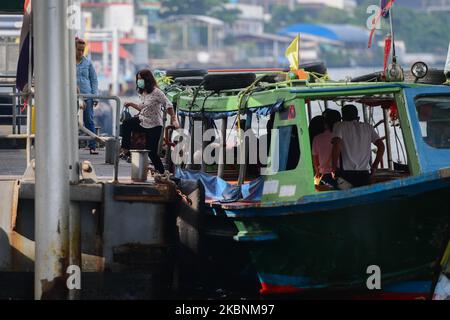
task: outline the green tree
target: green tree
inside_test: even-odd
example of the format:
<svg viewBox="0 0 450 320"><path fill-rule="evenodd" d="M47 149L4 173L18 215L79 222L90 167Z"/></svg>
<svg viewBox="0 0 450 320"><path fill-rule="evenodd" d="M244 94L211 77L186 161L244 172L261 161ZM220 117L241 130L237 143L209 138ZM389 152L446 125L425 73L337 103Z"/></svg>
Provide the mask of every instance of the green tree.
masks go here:
<svg viewBox="0 0 450 320"><path fill-rule="evenodd" d="M162 6L161 11L161 16L166 17L166 16L175 15L187 14L204 15L208 13L213 8L222 6L222 0L162 0L161 2Z"/></svg>

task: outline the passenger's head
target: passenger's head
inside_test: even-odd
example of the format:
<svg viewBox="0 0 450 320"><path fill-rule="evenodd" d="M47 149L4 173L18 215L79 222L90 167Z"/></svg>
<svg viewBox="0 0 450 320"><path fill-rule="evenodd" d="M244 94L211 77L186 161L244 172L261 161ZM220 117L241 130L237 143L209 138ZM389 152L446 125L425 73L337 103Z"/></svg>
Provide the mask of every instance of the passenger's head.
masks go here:
<svg viewBox="0 0 450 320"><path fill-rule="evenodd" d="M331 109L328 109L323 112L323 115L326 128L332 131L335 123L341 121L341 115L339 111Z"/></svg>
<svg viewBox="0 0 450 320"><path fill-rule="evenodd" d="M86 46L86 42L82 39L81 38L77 38L75 39L76 49L76 56L77 60L79 60L83 57L85 50Z"/></svg>
<svg viewBox="0 0 450 320"><path fill-rule="evenodd" d="M149 93L153 92L154 88L158 86L156 80L153 75L151 71L147 69L143 69L136 74L136 84L137 90L140 94L145 93L143 92Z"/></svg>
<svg viewBox="0 0 450 320"><path fill-rule="evenodd" d="M311 119L309 126L309 131L311 144L314 138L314 137L324 132L325 131L325 127L324 118L321 114L320 116L317 116Z"/></svg>
<svg viewBox="0 0 450 320"><path fill-rule="evenodd" d="M357 107L353 105L346 105L342 107L342 117L343 121L350 121L359 120L358 111Z"/></svg>

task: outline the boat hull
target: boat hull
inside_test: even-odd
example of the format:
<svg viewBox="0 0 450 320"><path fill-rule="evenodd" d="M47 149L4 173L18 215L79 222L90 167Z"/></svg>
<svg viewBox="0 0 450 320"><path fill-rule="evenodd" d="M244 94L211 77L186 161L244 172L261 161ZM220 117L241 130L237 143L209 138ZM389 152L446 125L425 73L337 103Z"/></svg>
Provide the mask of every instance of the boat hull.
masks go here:
<svg viewBox="0 0 450 320"><path fill-rule="evenodd" d="M357 198L346 206L328 210L304 213L300 211L282 216L253 217L247 220L242 220L243 225L251 226L254 222L270 228L277 239L272 241L256 242L250 249L252 260L258 273L262 288L261 293L290 293L311 290L328 290L341 289L368 290L367 283L374 272L367 268L373 265L380 268L381 290L389 285L420 277L431 279L435 263L445 239L450 222L450 212L447 200L450 196L449 182L448 178L439 188L409 195L407 193L387 201L358 204Z"/></svg>

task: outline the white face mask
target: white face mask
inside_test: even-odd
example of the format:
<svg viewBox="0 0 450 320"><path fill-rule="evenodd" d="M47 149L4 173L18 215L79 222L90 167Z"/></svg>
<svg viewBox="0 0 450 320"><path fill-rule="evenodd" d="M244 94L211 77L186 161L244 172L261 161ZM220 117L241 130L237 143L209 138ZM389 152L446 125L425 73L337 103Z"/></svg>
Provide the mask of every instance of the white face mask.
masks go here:
<svg viewBox="0 0 450 320"><path fill-rule="evenodd" d="M140 89L144 89L145 87L145 80L143 79L138 79L137 82L137 87Z"/></svg>

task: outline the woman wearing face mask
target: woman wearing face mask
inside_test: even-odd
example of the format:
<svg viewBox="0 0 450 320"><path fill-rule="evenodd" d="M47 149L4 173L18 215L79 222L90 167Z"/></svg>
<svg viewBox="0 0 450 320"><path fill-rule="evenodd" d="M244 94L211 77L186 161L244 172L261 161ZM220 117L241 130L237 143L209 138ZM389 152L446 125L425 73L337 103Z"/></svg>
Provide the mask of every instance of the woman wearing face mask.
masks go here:
<svg viewBox="0 0 450 320"><path fill-rule="evenodd" d="M129 102L125 103L125 107L131 107L139 111L138 115L132 118L125 120L122 125L122 146L121 159L130 157L131 139L131 132L142 132L146 134L146 149L149 150L149 156L157 172L164 174L164 167L157 153L158 145L163 127L163 114L165 108L171 117L171 124L177 128L179 127L177 119L172 105L163 92L158 88L157 83L151 71L146 69L138 72L136 76L136 80L137 90L140 95L140 104Z"/></svg>

